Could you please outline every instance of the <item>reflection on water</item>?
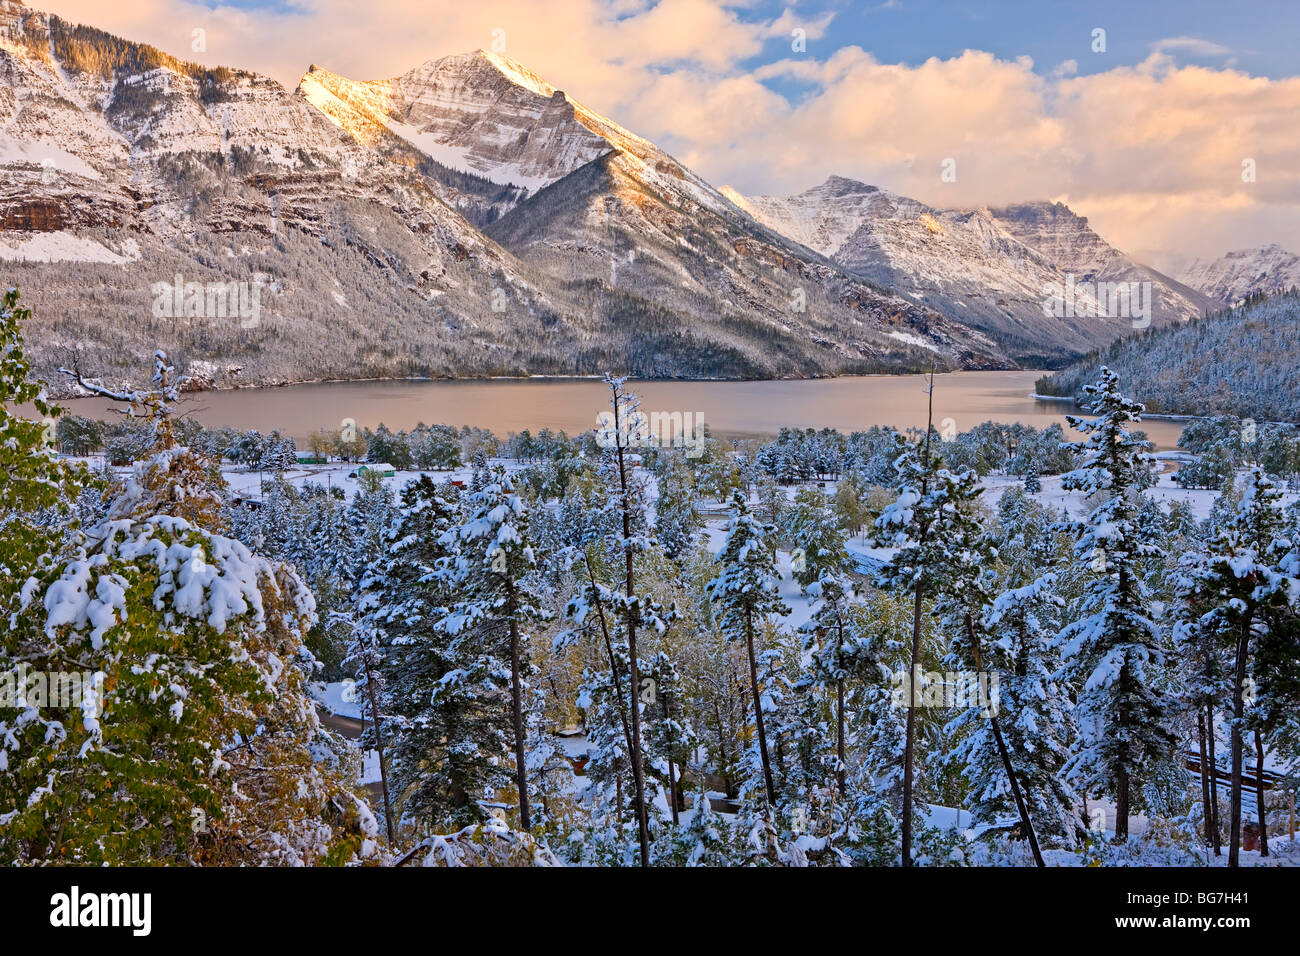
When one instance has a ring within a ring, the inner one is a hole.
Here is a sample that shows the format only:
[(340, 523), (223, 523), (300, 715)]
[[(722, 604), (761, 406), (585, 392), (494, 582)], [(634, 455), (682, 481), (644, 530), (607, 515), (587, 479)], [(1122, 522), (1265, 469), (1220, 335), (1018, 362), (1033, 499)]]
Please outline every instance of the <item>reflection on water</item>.
[[(526, 380), (328, 383), (204, 393), (187, 397), (186, 412), (208, 426), (224, 425), (266, 431), (276, 428), (301, 442), (318, 428), (338, 429), (344, 419), (353, 419), (361, 429), (384, 423), (393, 430), (408, 429), (420, 422), (480, 426), (503, 437), (512, 431), (550, 429), (577, 433), (595, 427), (597, 412), (607, 407), (608, 391), (598, 379), (532, 379)], [(738, 382), (638, 382), (631, 385), (646, 411), (701, 413), (713, 434), (732, 435), (773, 435), (781, 426), (832, 427), (847, 432), (875, 424), (922, 428), (927, 417), (924, 376), (864, 376), (829, 379)], [(938, 428), (949, 418), (959, 432), (987, 420), (1047, 426), (1075, 409), (1068, 403), (1036, 400), (1029, 397), (1039, 373), (1034, 371), (948, 373), (935, 376), (934, 419)], [(1151, 419), (1143, 425), (1160, 450), (1175, 447), (1182, 424)], [(79, 399), (60, 403), (77, 414), (109, 419), (105, 400)]]

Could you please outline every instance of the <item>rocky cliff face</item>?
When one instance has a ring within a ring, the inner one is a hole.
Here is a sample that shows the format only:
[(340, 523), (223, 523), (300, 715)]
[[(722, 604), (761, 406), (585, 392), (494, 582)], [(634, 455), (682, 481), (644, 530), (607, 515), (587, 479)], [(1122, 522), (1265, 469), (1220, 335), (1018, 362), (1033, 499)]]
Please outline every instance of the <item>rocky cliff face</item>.
[(1187, 320), (1222, 308), (1224, 303), (1132, 259), (1109, 244), (1090, 227), (1086, 218), (1079, 216), (1061, 203), (1033, 202), (990, 211), (1007, 231), (1019, 241), (1045, 255), (1060, 271), (1090, 282), (1151, 282), (1155, 297), (1153, 325), (1159, 326)]
[[(80, 346), (109, 377), (139, 372), (159, 344), (187, 359), (241, 372), (231, 381), (261, 383), (331, 377), (517, 373), (531, 367), (559, 371), (561, 355), (580, 333), (564, 324), (545, 290), (530, 282), (514, 258), (484, 237), (444, 202), (421, 172), (359, 141), (304, 99), (257, 73), (188, 65), (151, 48), (0, 0), (0, 224), (0, 253), (28, 301), (40, 306), (28, 336), (46, 374), (58, 351)], [(260, 288), (258, 323), (243, 328), (220, 315), (160, 320), (153, 307), (159, 283), (175, 283), (245, 283)], [(544, 322), (553, 345), (538, 354), (520, 334), (541, 334)]]

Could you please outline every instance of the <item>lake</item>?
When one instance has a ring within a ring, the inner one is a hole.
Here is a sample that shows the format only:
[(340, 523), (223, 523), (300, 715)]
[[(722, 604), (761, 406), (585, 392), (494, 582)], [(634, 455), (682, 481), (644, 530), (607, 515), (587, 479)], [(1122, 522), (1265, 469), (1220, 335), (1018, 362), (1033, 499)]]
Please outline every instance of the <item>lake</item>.
[[(608, 408), (608, 390), (600, 380), (550, 378), (477, 381), (397, 381), (324, 383), (188, 394), (183, 411), (206, 425), (279, 430), (303, 445), (308, 434), (320, 428), (337, 429), (346, 418), (363, 428), (384, 423), (393, 430), (410, 429), (420, 422), (485, 427), (502, 437), (511, 432), (549, 428), (574, 434), (595, 427), (597, 412)], [(925, 376), (857, 376), (828, 379), (728, 382), (706, 381), (643, 381), (628, 384), (641, 399), (643, 411), (699, 413), (715, 435), (738, 437), (773, 435), (783, 426), (832, 427), (848, 433), (875, 424), (923, 428), (926, 420)], [(934, 422), (939, 429), (950, 418), (960, 432), (987, 420), (1030, 424), (1040, 428), (1064, 420), (1064, 413), (1076, 411), (1071, 403), (1030, 398), (1039, 371), (966, 371), (935, 375)], [(1173, 449), (1182, 428), (1181, 422), (1149, 420), (1143, 425), (1159, 450)], [(71, 411), (88, 417), (111, 418), (108, 401), (89, 398), (59, 402)]]

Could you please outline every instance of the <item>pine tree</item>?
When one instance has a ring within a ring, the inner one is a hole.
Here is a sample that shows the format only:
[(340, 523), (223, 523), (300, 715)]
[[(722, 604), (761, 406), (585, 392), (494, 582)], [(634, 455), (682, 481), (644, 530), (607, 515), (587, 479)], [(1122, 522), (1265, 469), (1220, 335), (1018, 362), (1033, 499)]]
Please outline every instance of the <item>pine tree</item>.
[(674, 824), (679, 823), (679, 784), (681, 768), (689, 764), (698, 745), (694, 730), (686, 716), (686, 694), (682, 676), (667, 653), (660, 651), (642, 671), (649, 677), (651, 692), (644, 701), (647, 721), (645, 745), (648, 757), (647, 766), (665, 783), (669, 806)]
[(1077, 618), (1060, 633), (1066, 675), (1077, 691), (1076, 718), (1080, 732), (1065, 770), (1089, 792), (1104, 787), (1116, 796), (1116, 840), (1127, 841), (1129, 813), (1140, 808), (1142, 778), (1158, 764), (1171, 761), (1177, 742), (1169, 726), (1175, 703), (1163, 687), (1165, 658), (1158, 628), (1149, 618), (1139, 561), (1159, 555), (1159, 548), (1143, 539), (1137, 522), (1138, 497), (1149, 476), (1148, 442), (1128, 429), (1139, 422), (1142, 406), (1120, 395), (1117, 375), (1103, 367), (1098, 384), (1086, 388), (1095, 419), (1067, 416), (1070, 425), (1089, 437), (1075, 446), (1082, 455), (1081, 466), (1063, 477), (1063, 487), (1101, 501), (1080, 527), (1074, 554), (1093, 571)]
[[(941, 469), (934, 478), (934, 495), (941, 503), (940, 516), (931, 529), (937, 539), (943, 542), (946, 552), (935, 575), (936, 611), (951, 642), (946, 664), (966, 670), (967, 686), (960, 689), (963, 697), (976, 698), (965, 702), (964, 713), (948, 725), (948, 733), (969, 727), (974, 713), (985, 722), (999, 763), (991, 779), (1000, 779), (1008, 788), (1020, 821), (1021, 834), (1027, 839), (1037, 866), (1045, 866), (1024, 790), (1024, 781), (1015, 768), (996, 704), (989, 699), (988, 684), (996, 670), (986, 658), (989, 642), (984, 620), (993, 602), (991, 591), (996, 553), (983, 529), (976, 511), (981, 490), (976, 472), (968, 470), (956, 475)], [(976, 787), (989, 781), (989, 766), (977, 767), (974, 775)], [(983, 728), (975, 728), (974, 737), (983, 737)]]
[(442, 678), (443, 684), (462, 685), (471, 680), (495, 690), (508, 680), (516, 784), (519, 794), (520, 827), (527, 832), (532, 826), (527, 777), (525, 726), (523, 711), (530, 625), (547, 617), (527, 579), (537, 564), (529, 536), (527, 511), (508, 476), (501, 468), (479, 475), (463, 506), (467, 521), (443, 535), (443, 544), (457, 553), (445, 579), (456, 598), (449, 613), (437, 624), (448, 640), (447, 654), (464, 663)]
[[(0, 300), (0, 583), (0, 592), (8, 603), (55, 542), (54, 535), (34, 521), (38, 510), (55, 508), (66, 514), (81, 485), (81, 477), (60, 463), (50, 438), (62, 411), (47, 400), (43, 386), (31, 378), (30, 361), (26, 358), (20, 322), (30, 320), (30, 312), (20, 304), (17, 289), (9, 288)], [(29, 421), (15, 413), (16, 407), (30, 403), (44, 421)]]
[(455, 598), (445, 578), (452, 555), (445, 538), (457, 523), (458, 513), (450, 486), (439, 486), (426, 475), (403, 486), (399, 508), (386, 536), (386, 549), (362, 575), (357, 603), (383, 654), (378, 667), (385, 681), (381, 710), (390, 730), (391, 777), (403, 814), (430, 828), (459, 828), (483, 821), (482, 799), (504, 782), (500, 760), (509, 750), (509, 723), (504, 705), (505, 676), (493, 673), (493, 658), (480, 656), (470, 644), (457, 645), (470, 655), (454, 655), (446, 631), (438, 626)]
[(0, 813), (6, 820), (5, 859), (88, 863), (325, 863), (376, 855), (374, 816), (350, 788), (357, 768), (349, 748), (321, 728), (305, 685), (315, 665), (302, 640), (316, 612), (311, 594), (291, 568), (253, 553), (221, 531), (223, 486), (210, 463), (172, 443), (171, 419), (181, 384), (161, 352), (156, 355), (155, 390), (117, 393), (94, 386), (102, 396), (131, 405), (134, 414), (151, 419), (155, 449), (109, 506), (105, 520), (78, 534), (75, 551), (26, 580), (20, 608), (6, 634), (6, 659), (20, 659), (30, 670), (85, 677), (76, 700), (41, 701), (29, 695), (14, 727), (6, 727), (0, 765), (10, 783)]
[(755, 639), (768, 614), (789, 614), (789, 609), (779, 598), (779, 580), (767, 539), (773, 528), (760, 524), (749, 508), (742, 492), (736, 490), (733, 494), (726, 542), (715, 560), (720, 572), (708, 585), (709, 596), (721, 607), (720, 624), (730, 639), (744, 641), (748, 653), (751, 696), (768, 807), (775, 807), (776, 793), (763, 718), (762, 690), (759, 683)]
[[(1066, 848), (1076, 848), (1085, 836), (1078, 796), (1061, 774), (1075, 732), (1068, 693), (1056, 676), (1059, 664), (1052, 621), (1064, 602), (1054, 593), (1057, 577), (1049, 572), (1027, 586), (1002, 592), (985, 608), (980, 626), (987, 638), (983, 664), (988, 673), (998, 675), (995, 700), (990, 699), (992, 713), (997, 716), (1037, 837), (1054, 841)], [(975, 816), (989, 822), (1016, 811), (1002, 750), (992, 732), (992, 719), (979, 709), (968, 709), (949, 725), (952, 732), (967, 730), (953, 756), (965, 763), (971, 787), (967, 805)]]
[(680, 466), (670, 467), (657, 479), (658, 497), (656, 504), (655, 534), (666, 555), (676, 561), (691, 551), (695, 539), (704, 525), (696, 507), (695, 491), (688, 470)]
[[(1205, 554), (1187, 556), (1180, 566), (1180, 592), (1183, 599), (1184, 635), (1191, 641), (1209, 639), (1230, 652), (1231, 734), (1231, 757), (1229, 866), (1238, 866), (1241, 833), (1242, 779), (1247, 700), (1256, 696), (1254, 688), (1265, 675), (1256, 665), (1261, 646), (1270, 643), (1269, 626), (1291, 604), (1286, 577), (1280, 571), (1286, 545), (1282, 537), (1283, 515), (1280, 506), (1281, 494), (1259, 467), (1252, 469), (1238, 506), (1218, 523)], [(1216, 691), (1216, 682), (1202, 680), (1199, 688), (1202, 695)], [(1200, 668), (1207, 678), (1214, 677), (1211, 661)]]
[(849, 611), (854, 587), (844, 574), (824, 570), (817, 580), (807, 587), (807, 593), (815, 603), (813, 613), (802, 628), (805, 636), (803, 654), (806, 663), (800, 686), (833, 693), (834, 773), (841, 796), (845, 794), (848, 769), (846, 695), (846, 682), (855, 677), (861, 677), (871, 661), (856, 619)]
[(786, 519), (787, 535), (791, 549), (794, 578), (805, 588), (817, 580), (823, 571), (842, 572), (849, 570), (849, 559), (845, 546), (845, 534), (832, 514), (827, 496), (817, 487), (800, 488)]
[(923, 609), (926, 598), (935, 592), (950, 571), (952, 562), (944, 534), (944, 522), (950, 508), (953, 489), (950, 482), (936, 484), (937, 462), (931, 452), (933, 388), (933, 374), (929, 383), (930, 420), (925, 435), (918, 445), (911, 446), (894, 462), (901, 488), (898, 498), (876, 519), (878, 545), (898, 547), (898, 551), (878, 575), (879, 583), (887, 589), (911, 592), (913, 605), (910, 654), (908, 659), (905, 746), (903, 764), (902, 815), (900, 836), (902, 866), (912, 866), (912, 851), (916, 724)]

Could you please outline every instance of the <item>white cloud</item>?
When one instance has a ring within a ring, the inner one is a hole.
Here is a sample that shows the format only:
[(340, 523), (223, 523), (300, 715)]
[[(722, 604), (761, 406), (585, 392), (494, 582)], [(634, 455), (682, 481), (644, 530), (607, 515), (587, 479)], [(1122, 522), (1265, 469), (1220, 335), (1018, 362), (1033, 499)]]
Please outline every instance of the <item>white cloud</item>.
[(1233, 52), (1229, 48), (1213, 42), (1190, 36), (1177, 36), (1179, 37), (1164, 38), (1149, 45), (1151, 49), (1156, 52), (1164, 53), (1171, 52), (1180, 52), (1195, 56), (1208, 57), (1229, 55)]

